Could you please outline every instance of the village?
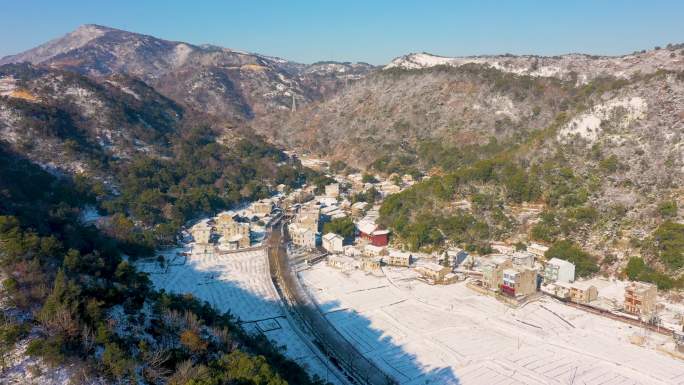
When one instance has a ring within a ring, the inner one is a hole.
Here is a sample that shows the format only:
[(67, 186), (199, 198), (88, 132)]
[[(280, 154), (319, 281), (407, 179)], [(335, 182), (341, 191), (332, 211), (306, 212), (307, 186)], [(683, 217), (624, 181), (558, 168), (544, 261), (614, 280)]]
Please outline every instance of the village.
[[(280, 297), (269, 279), (265, 240), (272, 225), (282, 220), (287, 232), (287, 250), (290, 267), (320, 312), (354, 347), (399, 383), (417, 383), (427, 378), (440, 383), (458, 383), (470, 373), (478, 378), (477, 383), (490, 383), (500, 376), (530, 369), (504, 360), (502, 354), (515, 347), (516, 352), (527, 351), (521, 347), (542, 346), (554, 334), (565, 347), (548, 347), (556, 355), (571, 354), (566, 349), (581, 340), (574, 368), (567, 366), (558, 375), (582, 379), (587, 383), (605, 383), (597, 378), (609, 379), (615, 383), (671, 381), (684, 376), (684, 305), (665, 299), (653, 284), (622, 281), (611, 276), (577, 280), (572, 262), (544, 256), (549, 247), (534, 242), (521, 246), (493, 242), (494, 253), (480, 256), (455, 246), (433, 253), (412, 252), (393, 245), (391, 230), (378, 225), (380, 200), (415, 183), (410, 176), (394, 177), (394, 183), (375, 175), (373, 182), (364, 182), (362, 174), (328, 175), (336, 181), (319, 188), (308, 186), (289, 191), (280, 185), (273, 196), (198, 222), (185, 234), (186, 246), (169, 258), (165, 271), (150, 268), (156, 285), (169, 290), (191, 293), (237, 315), (248, 329), (265, 335), (276, 343), (297, 350), (286, 354), (333, 383), (344, 381), (338, 372), (338, 381), (331, 380), (329, 365), (304, 334), (301, 326), (276, 305)], [(485, 376), (466, 359), (479, 355), (477, 335), (492, 343)], [(353, 238), (323, 230), (327, 222), (348, 218), (354, 222)], [(372, 188), (381, 196), (372, 203), (351, 200), (352, 195)], [(521, 383), (545, 383), (550, 377), (534, 370)], [(237, 283), (238, 291), (230, 286), (225, 293), (209, 284), (214, 280)], [(265, 296), (266, 303), (258, 303), (243, 292), (250, 292)], [(205, 287), (194, 288), (198, 280), (185, 277), (199, 272)], [(633, 367), (626, 371), (622, 366), (626, 356)], [(583, 361), (588, 357), (598, 357), (606, 353), (607, 359)], [(181, 253), (185, 261), (173, 268)], [(520, 341), (520, 335), (527, 335), (524, 343)], [(611, 346), (611, 353), (601, 352)], [(414, 362), (407, 366), (402, 360)]]

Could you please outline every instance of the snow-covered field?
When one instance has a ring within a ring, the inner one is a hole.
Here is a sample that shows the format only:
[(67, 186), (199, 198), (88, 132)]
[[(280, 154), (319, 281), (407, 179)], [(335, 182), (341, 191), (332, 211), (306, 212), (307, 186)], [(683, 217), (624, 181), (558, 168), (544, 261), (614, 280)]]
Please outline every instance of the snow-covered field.
[[(644, 331), (623, 323), (584, 312), (547, 298), (513, 309), (493, 299), (473, 292), (462, 283), (446, 286), (431, 286), (415, 280), (409, 269), (385, 268), (383, 277), (367, 275), (361, 271), (343, 272), (320, 263), (298, 275), (333, 325), (367, 356), (403, 384), (497, 384), (504, 383), (527, 384), (631, 384), (636, 383), (659, 384), (684, 384), (684, 362), (654, 350), (669, 341), (668, 337)], [(646, 336), (646, 344), (642, 347), (631, 344), (629, 338), (635, 335)]]
[[(198, 298), (206, 301), (221, 311), (230, 311), (242, 324), (247, 331), (255, 333), (262, 333), (279, 346), (286, 347), (285, 355), (302, 365), (312, 374), (317, 374), (322, 378), (328, 377), (326, 367), (295, 331), (286, 317), (279, 298), (270, 278), (266, 250), (253, 250), (225, 255), (203, 254), (194, 254), (187, 257), (178, 254), (185, 249), (175, 249), (163, 253), (168, 261), (168, 268), (162, 269), (157, 262), (139, 263), (139, 269), (150, 273), (150, 278), (156, 288), (177, 293), (189, 293)], [(335, 383), (334, 378), (328, 378), (331, 382)]]

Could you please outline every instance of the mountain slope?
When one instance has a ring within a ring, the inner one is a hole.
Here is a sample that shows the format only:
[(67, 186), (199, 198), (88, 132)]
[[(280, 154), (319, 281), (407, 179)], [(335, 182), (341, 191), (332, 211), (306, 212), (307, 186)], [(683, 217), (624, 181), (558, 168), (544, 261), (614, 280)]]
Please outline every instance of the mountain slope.
[(74, 71), (91, 76), (99, 77), (122, 73), (140, 78), (167, 96), (194, 109), (228, 119), (247, 119), (274, 111), (292, 109), (293, 103), (301, 105), (318, 100), (342, 87), (350, 80), (354, 80), (373, 70), (373, 66), (362, 63), (317, 63), (310, 66), (281, 59), (208, 45), (200, 46), (179, 42), (173, 42), (153, 37), (96, 25), (84, 25), (65, 36), (20, 54), (0, 59), (0, 64), (27, 62)]
[(455, 67), (467, 64), (483, 64), (502, 71), (522, 75), (528, 75), (538, 77), (554, 77), (565, 80), (571, 80), (581, 84), (585, 84), (599, 77), (609, 77), (628, 78), (638, 73), (645, 74), (650, 74), (660, 70), (680, 70), (684, 65), (684, 44), (668, 45), (667, 49), (659, 49), (637, 52), (629, 55), (617, 56), (600, 56), (581, 54), (571, 54), (549, 57), (530, 55), (519, 56), (509, 55), (476, 56), (468, 57), (445, 57), (424, 53), (412, 53), (395, 59), (383, 68), (423, 69), (442, 65)]

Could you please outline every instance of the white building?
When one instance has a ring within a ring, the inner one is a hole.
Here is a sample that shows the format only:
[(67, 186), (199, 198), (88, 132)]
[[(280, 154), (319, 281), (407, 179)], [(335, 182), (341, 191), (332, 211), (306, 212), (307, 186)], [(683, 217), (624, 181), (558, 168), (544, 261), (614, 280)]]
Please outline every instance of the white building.
[(442, 263), (446, 260), (448, 261), (448, 265), (453, 268), (457, 267), (463, 263), (466, 259), (468, 257), (468, 253), (464, 250), (457, 247), (453, 247), (444, 252), (439, 258), (438, 262)]
[(553, 258), (547, 262), (544, 272), (544, 281), (548, 283), (555, 282), (573, 282), (575, 278), (575, 265), (568, 261), (556, 258)]
[(342, 252), (344, 251), (343, 244), (343, 237), (340, 235), (331, 232), (323, 235), (322, 240), (322, 247), (327, 251), (333, 253)]
[(335, 198), (339, 196), (340, 192), (339, 184), (338, 183), (334, 183), (325, 186), (325, 195), (328, 197), (333, 197)]
[(296, 223), (292, 223), (288, 225), (288, 230), (291, 240), (293, 244), (298, 246), (303, 247), (310, 249), (314, 249), (316, 246), (316, 233), (310, 228)]
[(363, 255), (375, 257), (380, 256), (386, 254), (386, 248), (381, 246), (377, 246), (370, 244), (368, 244), (364, 246)]

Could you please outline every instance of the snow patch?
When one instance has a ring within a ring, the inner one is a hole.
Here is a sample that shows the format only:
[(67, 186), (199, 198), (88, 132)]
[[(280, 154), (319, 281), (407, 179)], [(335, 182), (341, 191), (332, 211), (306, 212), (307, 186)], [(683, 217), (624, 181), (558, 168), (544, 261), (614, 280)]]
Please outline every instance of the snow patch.
[(624, 98), (614, 99), (607, 102), (596, 105), (586, 112), (574, 118), (563, 127), (558, 135), (559, 140), (574, 136), (578, 136), (591, 142), (596, 141), (601, 130), (601, 123), (612, 118), (613, 113), (619, 108), (623, 108), (626, 112), (621, 118), (618, 124), (623, 128), (627, 127), (631, 123), (645, 118), (647, 109), (647, 103), (642, 97), (626, 97)]

